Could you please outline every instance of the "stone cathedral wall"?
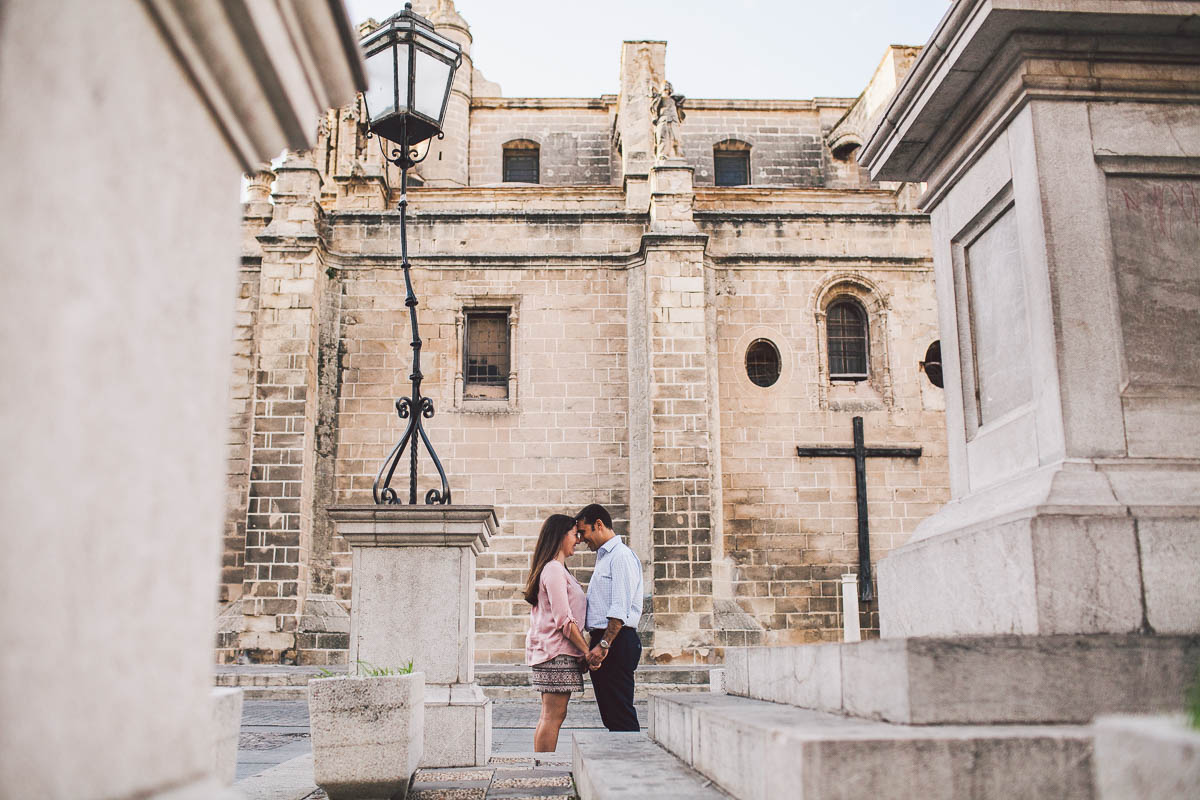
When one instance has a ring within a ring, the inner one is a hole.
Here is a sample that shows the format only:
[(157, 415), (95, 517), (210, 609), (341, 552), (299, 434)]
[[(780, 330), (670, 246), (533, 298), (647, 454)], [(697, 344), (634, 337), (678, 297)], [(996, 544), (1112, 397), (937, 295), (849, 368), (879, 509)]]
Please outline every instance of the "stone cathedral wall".
[[(413, 275), (420, 301), (422, 392), (434, 399), (438, 413), (426, 425), (449, 479), (455, 503), (496, 506), (501, 532), (478, 560), (475, 652), (480, 663), (522, 662), (529, 609), (520, 592), (542, 521), (552, 513), (572, 513), (595, 500), (609, 507), (622, 531), (628, 518), (628, 372), (625, 338), (625, 270), (619, 265), (588, 263), (549, 265), (518, 258), (485, 265), (463, 265), (443, 243), (466, 241), (468, 251), (485, 248), (493, 253), (554, 252), (553, 241), (569, 241), (591, 251), (637, 247), (629, 224), (608, 219), (600, 212), (527, 222), (523, 212), (482, 215), (477, 209), (457, 210), (437, 202), (438, 191), (414, 190), (412, 235)], [(385, 264), (344, 263), (336, 270), (342, 293), (341, 391), (336, 471), (337, 503), (369, 503), (376, 472), (403, 429), (394, 407), (395, 398), (409, 394), (412, 354), (402, 272), (396, 258)], [(517, 317), (512, 351), (516, 358), (515, 402), (455, 400), (455, 380), (462, 357), (455, 320), (464, 307), (509, 307)], [(394, 223), (377, 224), (367, 215), (364, 222), (338, 222), (335, 243), (348, 251), (372, 252), (371, 239), (385, 241), (396, 232)], [(350, 585), (348, 548), (335, 542), (336, 597), (348, 601)], [(580, 554), (570, 567), (585, 582), (594, 557)], [(426, 461), (421, 491), (438, 483)], [(393, 485), (407, 487), (407, 461)], [(438, 252), (438, 265), (420, 259)]]
[[(852, 417), (863, 416), (866, 446), (921, 446), (921, 459), (874, 458), (867, 462), (868, 512), (872, 561), (876, 561), (908, 539), (916, 525), (948, 499), (942, 393), (917, 368), (927, 346), (937, 338), (934, 290), (928, 263), (882, 267), (754, 264), (750, 261), (717, 269), (716, 310), (720, 384), (723, 553), (733, 599), (765, 628), (767, 644), (841, 640), (840, 575), (858, 571), (856, 492), (852, 458), (798, 458), (796, 445), (851, 445)], [(822, 354), (816, 317), (819, 289), (845, 279), (849, 286), (865, 278), (889, 296), (886, 341), (871, 341), (872, 350), (884, 349), (891, 369), (891, 398), (868, 380), (864, 385), (833, 383), (817, 369)], [(784, 364), (779, 382), (767, 389), (750, 382), (744, 366), (746, 349), (753, 340), (766, 338), (778, 347)], [(877, 606), (874, 600), (860, 608), (862, 628), (878, 632)]]
[[(642, 149), (653, 137), (646, 96), (584, 99), (494, 98), (494, 87), (462, 104), (469, 113), (431, 152), (409, 192), (408, 249), (418, 301), (424, 394), (436, 403), (427, 430), (448, 476), (454, 503), (495, 506), (501, 532), (478, 558), (475, 654), (479, 663), (521, 663), (529, 614), (520, 592), (540, 525), (547, 516), (602, 502), (644, 562), (648, 603), (642, 628), (648, 658), (660, 661), (717, 661), (724, 646), (839, 639), (841, 631), (840, 575), (858, 571), (853, 460), (799, 458), (797, 444), (849, 445), (853, 416), (864, 416), (867, 446), (921, 446), (921, 459), (872, 458), (867, 471), (872, 560), (878, 562), (948, 497), (942, 396), (918, 366), (937, 335), (928, 218), (913, 211), (913, 187), (871, 184), (844, 147), (835, 154), (829, 137), (853, 138), (861, 111), (854, 100), (690, 100), (681, 127), (683, 162), (648, 166)], [(313, 152), (294, 153), (249, 179), (235, 337), (218, 660), (344, 663), (349, 642), (350, 555), (324, 510), (334, 504), (371, 502), (375, 476), (405, 427), (393, 404), (411, 392), (411, 336), (400, 255), (399, 176), (365, 132), (361, 102), (325, 113)], [(507, 311), (512, 361), (506, 399), (464, 397), (464, 317), (471, 310)], [(824, 309), (846, 295), (868, 313), (869, 378), (855, 383), (829, 379)], [(750, 186), (715, 187), (713, 147), (730, 141), (749, 147)], [(538, 144), (540, 184), (503, 183), (503, 145), (517, 139)], [(769, 339), (781, 356), (779, 381), (763, 388), (747, 378), (746, 350), (757, 339)], [(628, 93), (655, 77), (666, 43), (626, 43), (638, 52), (620, 86)], [(422, 446), (420, 494), (440, 484)], [(570, 566), (585, 584), (595, 557), (581, 549)], [(870, 633), (878, 628), (875, 603), (866, 603), (860, 621)], [(407, 458), (391, 484), (407, 495)]]

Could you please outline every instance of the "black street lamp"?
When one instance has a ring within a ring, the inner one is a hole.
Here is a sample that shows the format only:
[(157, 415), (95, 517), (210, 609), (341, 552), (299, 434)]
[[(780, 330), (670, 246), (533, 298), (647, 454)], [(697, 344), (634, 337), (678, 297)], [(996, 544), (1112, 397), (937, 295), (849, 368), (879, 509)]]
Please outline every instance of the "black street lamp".
[(436, 136), (443, 139), (442, 126), (454, 77), (462, 59), (460, 46), (436, 33), (428, 20), (414, 13), (410, 4), (360, 41), (366, 58), (368, 88), (364, 96), (370, 132), (396, 145), (384, 158), (401, 169), (400, 213), (402, 261), (412, 333), (413, 363), (411, 396), (398, 399), (395, 404), (399, 418), (408, 420), (406, 430), (382, 466), (372, 489), (376, 504), (400, 504), (398, 493), (389, 484), (407, 448), (410, 462), (409, 504), (416, 504), (418, 439), (423, 442), (441, 477), (441, 489), (430, 489), (425, 495), (425, 504), (449, 504), (451, 495), (445, 472), (425, 432), (422, 420), (435, 416), (432, 399), (421, 396), (421, 348), (416, 309), (418, 302), (413, 290), (407, 253), (406, 219), (408, 170), (421, 161), (416, 146)]

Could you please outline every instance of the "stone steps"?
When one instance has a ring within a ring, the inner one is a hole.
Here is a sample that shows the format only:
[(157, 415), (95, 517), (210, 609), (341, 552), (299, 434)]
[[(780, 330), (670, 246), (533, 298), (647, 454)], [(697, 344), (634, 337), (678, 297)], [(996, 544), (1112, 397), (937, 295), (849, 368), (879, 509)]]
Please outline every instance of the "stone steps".
[(885, 797), (891, 800), (1092, 800), (1092, 735), (1090, 727), (1066, 725), (955, 725), (913, 726), (858, 719), (740, 697), (724, 695), (675, 694), (652, 697), (650, 709), (650, 736), (669, 752), (739, 800), (795, 799), (856, 800), (867, 797)]
[(573, 775), (580, 800), (695, 800), (728, 800), (729, 796), (712, 785), (712, 781), (699, 774), (641, 733), (590, 732), (573, 734)]
[(906, 724), (1087, 723), (1100, 714), (1181, 711), (1183, 698), (1200, 662), (1200, 636), (1085, 635), (891, 639), (785, 647), (728, 648), (725, 652), (728, 693), (822, 711)]

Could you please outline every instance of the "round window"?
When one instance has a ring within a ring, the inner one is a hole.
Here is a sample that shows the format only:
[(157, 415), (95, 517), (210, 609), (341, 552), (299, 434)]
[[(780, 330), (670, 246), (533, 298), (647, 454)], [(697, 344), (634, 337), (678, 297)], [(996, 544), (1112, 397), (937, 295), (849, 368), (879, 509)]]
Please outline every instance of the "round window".
[(781, 373), (781, 359), (779, 351), (773, 343), (765, 339), (758, 339), (751, 343), (746, 352), (746, 368), (749, 379), (755, 384), (762, 387), (769, 387), (777, 382)]

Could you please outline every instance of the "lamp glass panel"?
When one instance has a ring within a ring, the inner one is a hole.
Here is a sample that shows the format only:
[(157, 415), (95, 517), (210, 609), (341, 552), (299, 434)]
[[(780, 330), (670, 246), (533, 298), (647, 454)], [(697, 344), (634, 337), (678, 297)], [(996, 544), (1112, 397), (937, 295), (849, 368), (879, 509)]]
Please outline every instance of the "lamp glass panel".
[(408, 111), (410, 104), (408, 94), (409, 76), (409, 53), (410, 43), (402, 43), (396, 48), (397, 56), (397, 79), (399, 103), (399, 111)]
[(368, 86), (365, 96), (369, 113), (373, 120), (380, 119), (396, 111), (393, 65), (393, 48), (389, 47), (366, 58), (366, 67)]
[(447, 94), (447, 86), (452, 66), (419, 49), (417, 49), (415, 61), (415, 73), (416, 77), (414, 89), (413, 110), (433, 120), (440, 122), (442, 118), (442, 106)]

